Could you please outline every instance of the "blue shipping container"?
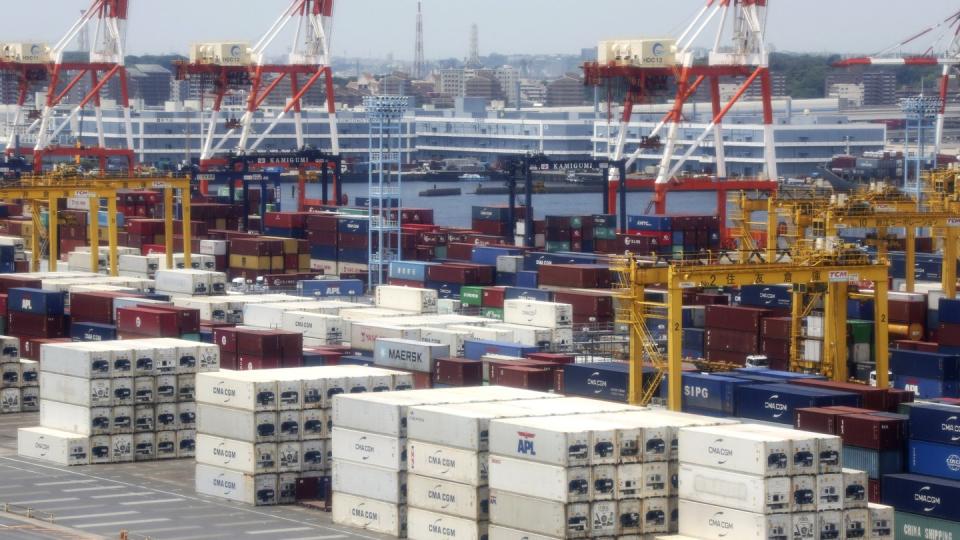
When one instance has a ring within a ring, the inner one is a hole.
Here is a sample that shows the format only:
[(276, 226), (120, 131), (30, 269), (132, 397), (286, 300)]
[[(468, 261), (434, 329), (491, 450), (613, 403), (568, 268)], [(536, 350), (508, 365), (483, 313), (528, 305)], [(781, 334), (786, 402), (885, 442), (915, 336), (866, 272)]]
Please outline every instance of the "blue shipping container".
[(497, 272), (495, 278), (495, 285), (499, 286), (512, 287), (517, 286), (517, 280), (518, 274), (512, 273), (501, 272)]
[(547, 302), (552, 301), (553, 297), (552, 291), (534, 288), (514, 287), (507, 287), (504, 292), (504, 297), (506, 300), (515, 299), (520, 299), (542, 301)]
[(901, 349), (890, 349), (890, 370), (896, 375), (900, 375), (941, 380), (957, 380), (960, 376), (960, 355), (954, 355), (943, 353), (924, 352)]
[[(730, 417), (736, 413), (736, 388), (741, 385), (751, 384), (745, 380), (709, 374), (693, 373), (684, 373), (682, 377), (682, 407), (684, 412), (696, 411), (710, 411), (714, 414), (724, 414)], [(668, 377), (665, 377), (661, 387), (661, 397), (665, 399), (668, 397)]]
[(389, 278), (422, 282), (426, 282), (426, 276), (427, 268), (436, 264), (432, 262), (412, 261), (395, 261), (390, 263), (389, 270)]
[(274, 227), (264, 227), (263, 234), (268, 236), (288, 238), (305, 239), (306, 237), (306, 229), (293, 229)]
[(859, 396), (851, 393), (799, 387), (786, 384), (772, 384), (768, 385), (743, 385), (736, 388), (737, 416), (759, 420), (793, 425), (795, 412), (797, 408), (843, 405), (858, 407), (860, 403)]
[(740, 294), (740, 304), (747, 306), (778, 309), (790, 309), (792, 305), (792, 298), (791, 287), (784, 285), (752, 285), (741, 287)]
[(537, 271), (538, 267), (545, 264), (596, 264), (598, 260), (597, 256), (593, 255), (578, 253), (557, 253), (535, 252), (528, 252), (524, 254), (524, 270), (529, 271)]
[(912, 438), (936, 443), (960, 446), (960, 407), (950, 405), (931, 403), (912, 403), (909, 408), (910, 425)]
[(748, 381), (758, 384), (781, 384), (785, 382), (782, 378), (767, 375), (763, 375), (756, 373), (751, 373), (747, 371), (732, 371), (730, 372), (717, 372), (716, 374)]
[(738, 368), (733, 371), (739, 374), (750, 374), (787, 380), (798, 380), (802, 379), (821, 380), (826, 380), (825, 376), (817, 374), (807, 374), (784, 371), (768, 369), (769, 368), (744, 367), (746, 368)]
[[(366, 196), (359, 196), (354, 198), (354, 206), (359, 207), (366, 208), (370, 206), (371, 197)], [(382, 198), (382, 203), (384, 207), (396, 208), (400, 206), (400, 200), (397, 198)], [(375, 207), (379, 207), (381, 203), (381, 199), (376, 199)]]
[(960, 482), (926, 476), (910, 474), (896, 474), (883, 476), (882, 491), (883, 503), (894, 507), (900, 511), (954, 521), (960, 521), (960, 493)]
[(516, 343), (485, 340), (468, 339), (464, 341), (464, 351), (463, 356), (468, 359), (479, 360), (485, 355), (489, 354), (493, 354), (517, 357), (524, 357), (529, 354), (539, 352), (539, 348), (535, 346), (526, 346)]
[(847, 303), (848, 319), (863, 320), (874, 320), (874, 304), (873, 300), (868, 300), (848, 299)]
[(672, 228), (672, 218), (669, 216), (643, 215), (628, 215), (627, 222), (628, 229), (642, 231), (670, 231)]
[(364, 292), (364, 286), (362, 281), (357, 279), (347, 279), (343, 280), (311, 280), (299, 281), (297, 285), (298, 296), (315, 297), (328, 297), (361, 296)]
[(70, 329), (70, 336), (73, 341), (112, 341), (117, 339), (117, 333), (116, 326), (98, 323), (79, 322), (71, 324)]
[(426, 281), (424, 287), (426, 288), (433, 289), (438, 292), (438, 298), (447, 299), (459, 299), (462, 285), (462, 284), (431, 281)]
[(369, 260), (367, 249), (357, 248), (354, 249), (340, 248), (338, 250), (338, 255), (337, 259), (342, 262), (351, 262), (359, 264), (367, 264)]
[(908, 471), (912, 473), (933, 476), (955, 480), (960, 480), (960, 449), (956, 446), (944, 445), (925, 441), (911, 440), (908, 447), (907, 461)]
[(925, 399), (943, 397), (960, 397), (960, 384), (956, 381), (947, 381), (894, 374), (893, 381), (893, 386), (898, 389), (912, 391), (917, 398)]
[(471, 259), (473, 263), (496, 266), (498, 256), (517, 256), (523, 254), (523, 250), (515, 248), (498, 247), (490, 246), (475, 246), (472, 251)]
[[(581, 396), (612, 401), (627, 402), (629, 390), (629, 364), (622, 362), (599, 362), (595, 363), (581, 363), (565, 365), (563, 377), (565, 394)], [(643, 367), (643, 377), (645, 384), (649, 383), (656, 371), (650, 367)]]
[(844, 467), (863, 471), (867, 473), (868, 477), (875, 480), (880, 480), (884, 475), (901, 473), (904, 469), (904, 456), (901, 450), (894, 450), (880, 451), (852, 446), (844, 446), (842, 454)]
[(338, 250), (337, 246), (317, 245), (312, 245), (310, 248), (310, 255), (311, 259), (321, 260), (336, 261), (338, 256)]
[(374, 361), (372, 357), (361, 356), (355, 355), (350, 356), (341, 356), (338, 360), (338, 365), (349, 365), (370, 366), (374, 366)]
[(365, 218), (338, 218), (338, 232), (353, 234), (366, 234), (369, 230), (369, 220)]
[(938, 306), (939, 316), (941, 322), (960, 324), (960, 300), (947, 298), (940, 298)]
[(39, 289), (25, 288), (11, 288), (8, 292), (8, 310), (11, 311), (47, 315), (63, 315), (65, 308), (65, 294), (58, 291), (51, 291)]
[(516, 287), (529, 288), (534, 289), (538, 287), (538, 271), (528, 271), (521, 271), (516, 274)]

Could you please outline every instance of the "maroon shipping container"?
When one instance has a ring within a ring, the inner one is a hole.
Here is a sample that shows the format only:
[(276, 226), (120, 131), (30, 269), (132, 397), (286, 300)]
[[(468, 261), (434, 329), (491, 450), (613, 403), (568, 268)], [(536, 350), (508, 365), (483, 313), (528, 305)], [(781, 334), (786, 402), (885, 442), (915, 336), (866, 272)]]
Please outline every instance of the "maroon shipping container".
[(306, 220), (309, 214), (305, 212), (266, 212), (263, 221), (263, 225), (267, 227), (290, 229), (303, 229), (306, 225)]
[(173, 306), (168, 306), (152, 304), (147, 304), (140, 307), (147, 307), (154, 310), (174, 313), (176, 315), (178, 335), (194, 333), (199, 333), (200, 329), (200, 313), (198, 309)]
[(238, 333), (241, 331), (236, 328), (232, 327), (214, 328), (214, 343), (220, 347), (221, 353), (229, 352), (230, 353), (236, 354), (238, 350)]
[(554, 291), (554, 301), (571, 305), (573, 313), (573, 322), (578, 323), (601, 322), (612, 322), (615, 315), (613, 304), (613, 297), (609, 294), (601, 292), (575, 291)]
[(491, 370), (491, 384), (502, 386), (527, 389), (529, 390), (546, 392), (554, 389), (554, 375), (552, 370), (532, 367), (514, 366), (493, 366)]
[(482, 290), (482, 297), (481, 302), (483, 307), (499, 308), (503, 308), (505, 297), (505, 287), (487, 287)]
[(65, 321), (64, 317), (59, 315), (49, 316), (42, 314), (35, 314), (19, 312), (10, 312), (8, 316), (7, 333), (12, 336), (25, 336), (41, 338), (58, 338), (65, 336)]
[(717, 293), (696, 293), (694, 299), (694, 304), (706, 306), (709, 305), (728, 305), (730, 300), (729, 295)]
[(786, 339), (775, 339), (764, 337), (761, 340), (761, 352), (770, 359), (789, 360), (790, 356), (790, 351), (791, 341)]
[(551, 353), (537, 352), (528, 354), (527, 357), (530, 360), (542, 362), (546, 362), (563, 365), (575, 363), (576, 359), (575, 355), (556, 353)]
[(43, 344), (60, 343), (65, 343), (73, 341), (69, 338), (41, 338), (23, 336), (19, 338), (20, 344), (20, 354), (22, 358), (31, 360), (40, 361), (41, 348)]
[(794, 419), (794, 427), (799, 430), (834, 435), (836, 435), (839, 429), (839, 417), (844, 413), (829, 408), (816, 407), (812, 408), (803, 408), (797, 409)]
[(756, 334), (760, 332), (762, 319), (769, 314), (768, 310), (757, 308), (739, 306), (707, 305), (705, 311), (705, 327), (709, 328), (734, 330), (742, 332), (748, 332)]
[(454, 386), (479, 386), (483, 384), (483, 363), (475, 360), (471, 360), (460, 358), (439, 358), (436, 362), (433, 377), (433, 383)]
[(434, 265), (427, 267), (427, 277), (429, 281), (437, 281), (451, 283), (484, 285), (493, 283), (493, 278), (494, 268), (489, 266), (477, 265), (470, 265), (458, 263), (442, 263), (444, 264)]
[(762, 338), (769, 338), (783, 340), (789, 340), (791, 336), (791, 327), (792, 317), (766, 317), (762, 319), (761, 334)]
[(472, 259), (473, 248), (474, 244), (463, 243), (457, 242), (459, 243), (447, 243), (447, 259), (461, 261), (468, 261)]
[[(941, 322), (937, 333), (939, 340), (939, 344), (946, 346), (956, 347), (960, 346), (960, 324), (946, 323)], [(921, 350), (918, 345), (917, 350)]]
[(582, 288), (609, 288), (611, 284), (611, 274), (608, 266), (596, 265), (562, 264), (551, 264), (549, 265), (541, 265), (538, 270), (538, 283), (542, 286), (548, 286)]
[(868, 479), (868, 500), (870, 503), (881, 504), (883, 503), (882, 492), (882, 482), (877, 479)]
[(733, 364), (740, 366), (745, 366), (747, 354), (720, 350), (705, 349), (705, 359), (709, 361), (721, 362)]
[(0, 293), (7, 294), (10, 288), (42, 288), (42, 280), (9, 274), (2, 274), (0, 277)]
[(843, 440), (844, 444), (877, 450), (892, 450), (902, 448), (904, 442), (905, 420), (861, 414), (862, 415), (844, 415), (839, 418), (839, 425), (838, 434)]
[(228, 370), (238, 370), (238, 355), (234, 352), (228, 352), (221, 350), (220, 357), (220, 368)]
[(885, 411), (888, 409), (887, 404), (887, 390), (876, 388), (854, 383), (838, 382), (822, 380), (801, 379), (793, 382), (797, 384), (844, 392), (855, 393), (861, 397), (861, 407), (875, 411)]
[(179, 329), (178, 313), (145, 307), (125, 307), (117, 309), (117, 329), (118, 333), (124, 332), (153, 337), (176, 337), (180, 336)]
[(892, 389), (888, 389), (888, 412), (897, 412), (900, 404), (914, 402), (915, 398), (915, 394), (911, 391), (891, 388)]
[(926, 311), (927, 307), (925, 302), (915, 302), (900, 300), (888, 300), (888, 313), (890, 322), (896, 323), (907, 324), (915, 323), (924, 324), (926, 319)]
[(106, 292), (75, 292), (70, 294), (70, 313), (72, 322), (86, 322), (106, 324), (112, 324), (114, 320), (114, 300), (119, 297), (137, 296), (130, 293)]
[(239, 363), (237, 369), (242, 370), (276, 369), (281, 367), (281, 360), (276, 357), (265, 357), (247, 354), (239, 354), (237, 363)]
[(368, 247), (369, 243), (369, 238), (367, 234), (363, 233), (359, 234), (343, 233), (338, 233), (338, 238), (337, 243), (339, 248), (348, 249), (364, 249)]
[(336, 232), (338, 229), (337, 218), (335, 214), (311, 213), (307, 217), (305, 223), (306, 228), (311, 231), (317, 231)]
[(509, 226), (507, 223), (492, 221), (472, 220), (471, 224), (471, 228), (476, 231), (487, 235), (491, 235), (501, 237), (505, 236), (509, 230)]
[(283, 255), (283, 241), (258, 238), (230, 238), (229, 251), (231, 255), (262, 256)]
[(267, 330), (241, 329), (237, 333), (237, 349), (239, 354), (246, 354), (257, 356), (275, 358), (279, 359), (282, 355), (281, 339), (279, 333)]
[(303, 353), (303, 334), (299, 332), (278, 331), (280, 341), (281, 355), (285, 360), (295, 361), (297, 358), (302, 365)]
[(0, 317), (6, 317), (8, 313), (8, 294), (4, 293), (5, 294), (0, 294)]
[(719, 328), (707, 328), (705, 334), (705, 347), (710, 350), (740, 353), (746, 355), (758, 354), (760, 350), (758, 339), (755, 333), (730, 330)]

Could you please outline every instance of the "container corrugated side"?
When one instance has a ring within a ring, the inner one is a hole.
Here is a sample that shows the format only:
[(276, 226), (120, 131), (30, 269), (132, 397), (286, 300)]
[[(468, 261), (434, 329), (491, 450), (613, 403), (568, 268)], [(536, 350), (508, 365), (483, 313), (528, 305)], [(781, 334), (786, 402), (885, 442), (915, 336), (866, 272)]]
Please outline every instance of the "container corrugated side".
[(535, 416), (536, 412), (527, 412), (521, 408), (528, 401), (512, 401), (508, 402), (478, 403), (410, 407), (407, 417), (407, 431), (409, 439), (478, 451), (486, 451), (488, 446), (489, 421), (496, 418), (507, 418), (527, 416)]
[(590, 502), (593, 498), (593, 486), (590, 467), (569, 467), (552, 465), (493, 455), (489, 459), (489, 480), (491, 489), (508, 492), (560, 502)]
[(725, 538), (748, 539), (759, 539), (788, 537), (792, 528), (792, 520), (790, 514), (761, 514), (739, 511), (720, 506), (709, 505), (682, 499), (679, 501), (680, 533), (706, 540), (717, 540)]
[(411, 473), (476, 486), (486, 485), (488, 480), (488, 463), (487, 454), (459, 448), (447, 447), (419, 441), (409, 440), (406, 447), (407, 467)]
[(529, 532), (502, 526), (497, 524), (491, 523), (489, 527), (489, 540), (560, 540), (559, 538), (535, 534)]
[(486, 540), (488, 525), (487, 521), (477, 521), (430, 511), (418, 508), (410, 507), (408, 511), (408, 524), (407, 537), (413, 540)]
[(90, 456), (89, 447), (89, 438), (83, 435), (39, 427), (21, 428), (17, 430), (17, 452), (20, 456), (48, 461), (63, 466), (85, 465), (89, 463)]
[(373, 433), (350, 430), (334, 426), (332, 430), (331, 448), (333, 460), (343, 460), (380, 467), (396, 471), (406, 470), (406, 459), (405, 440)]
[(879, 451), (850, 446), (844, 446), (842, 454), (843, 467), (865, 471), (870, 479), (879, 480), (883, 475), (898, 473), (904, 471), (904, 455), (900, 450), (884, 451)]
[(333, 483), (331, 488), (335, 491), (370, 499), (387, 502), (393, 504), (406, 504), (408, 490), (406, 472), (394, 470), (342, 460), (334, 460), (332, 468)]
[(746, 512), (759, 513), (782, 513), (790, 511), (792, 495), (790, 477), (764, 477), (719, 470), (709, 467), (681, 464), (679, 470), (679, 494), (681, 498), (705, 504), (722, 506)]
[(894, 521), (895, 539), (900, 540), (906, 540), (955, 539), (960, 538), (960, 522), (940, 519), (908, 512), (896, 511)]
[(575, 538), (588, 536), (590, 531), (590, 505), (586, 503), (577, 503), (567, 504), (528, 497), (507, 492), (490, 491), (490, 521), (498, 525), (558, 538)]
[(202, 464), (196, 465), (195, 486), (198, 493), (245, 503), (258, 506), (276, 504), (278, 487), (276, 474), (255, 475), (250, 475), (240, 472)]
[(410, 506), (474, 520), (487, 520), (489, 516), (489, 490), (485, 487), (480, 487), (412, 474), (407, 477), (407, 495)]
[(357, 528), (402, 538), (406, 536), (407, 507), (381, 501), (377, 501), (340, 492), (333, 492), (333, 502), (332, 517), (335, 524)]
[(883, 503), (894, 507), (898, 510), (952, 521), (960, 521), (960, 505), (955, 504), (960, 498), (960, 482), (932, 477), (910, 474), (885, 475), (882, 481)]
[(682, 428), (679, 433), (679, 458), (681, 462), (699, 465), (737, 472), (767, 476), (787, 476), (790, 471), (790, 458), (792, 451), (789, 440), (773, 435), (745, 432), (735, 433), (724, 427)]

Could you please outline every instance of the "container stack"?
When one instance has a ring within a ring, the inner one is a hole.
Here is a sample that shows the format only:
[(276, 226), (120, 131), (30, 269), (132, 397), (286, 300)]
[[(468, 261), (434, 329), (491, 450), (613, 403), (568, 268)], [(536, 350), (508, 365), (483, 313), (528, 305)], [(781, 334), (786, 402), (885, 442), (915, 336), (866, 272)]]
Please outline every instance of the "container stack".
[(908, 474), (894, 474), (884, 476), (882, 494), (884, 503), (894, 506), (897, 511), (897, 538), (911, 539), (956, 538), (960, 535), (960, 514), (956, 503), (960, 488), (960, 447), (957, 430), (960, 407), (931, 403), (914, 403), (909, 406), (910, 425), (907, 466)]
[(747, 356), (760, 354), (760, 335), (763, 319), (771, 314), (769, 310), (750, 307), (718, 305), (710, 305), (705, 307), (705, 356), (706, 360), (744, 365)]
[(842, 468), (841, 445), (839, 437), (752, 424), (732, 426), (681, 429), (679, 437), (679, 533), (686, 537), (714, 540), (724, 538), (774, 538), (815, 539), (836, 538), (893, 539), (893, 508), (869, 504), (867, 498), (867, 478), (863, 472)]
[(200, 493), (258, 505), (295, 503), (298, 494), (314, 500), (321, 491), (321, 478), (329, 475), (330, 406), (332, 397), (341, 393), (384, 392), (409, 385), (408, 377), (399, 372), (356, 366), (342, 366), (241, 372), (223, 371), (201, 374), (197, 381), (197, 454), (196, 489)]
[(399, 537), (407, 537), (407, 470), (408, 466), (407, 437), (408, 414), (411, 407), (429, 405), (510, 401), (549, 398), (550, 394), (493, 386), (474, 387), (338, 396), (333, 401), (332, 457), (333, 473), (333, 519), (336, 524), (351, 526)]
[(155, 276), (156, 284), (155, 288), (158, 293), (174, 296), (206, 296), (226, 294), (226, 277), (224, 273), (206, 270), (188, 269), (178, 269), (176, 270), (158, 270)]
[[(140, 340), (46, 344), (41, 348), (40, 373), (40, 427), (19, 429), (19, 454), (65, 465), (95, 464), (191, 457), (194, 451), (196, 408), (195, 395), (197, 374), (219, 369), (219, 351), (215, 346), (174, 339), (146, 339)], [(66, 451), (71, 446), (84, 449), (82, 458)], [(45, 430), (55, 430), (69, 435), (52, 435)], [(49, 447), (36, 443), (44, 437)]]
[(39, 410), (39, 385), (38, 362), (26, 359), (21, 359), (19, 353), (20, 345), (18, 337), (0, 336), (0, 414), (6, 414), (24, 412), (35, 412)]
[(9, 288), (7, 300), (7, 321), (6, 334), (20, 339), (20, 354), (22, 358), (39, 360), (40, 344), (65, 340), (67, 328), (65, 297), (64, 293), (54, 290), (46, 290), (38, 288)]

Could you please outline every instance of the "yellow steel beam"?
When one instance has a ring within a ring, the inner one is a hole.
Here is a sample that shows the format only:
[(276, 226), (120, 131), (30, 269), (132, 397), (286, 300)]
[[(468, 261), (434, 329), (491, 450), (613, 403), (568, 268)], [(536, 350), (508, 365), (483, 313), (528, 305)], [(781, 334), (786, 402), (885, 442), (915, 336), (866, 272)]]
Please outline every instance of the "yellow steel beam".
[(668, 283), (667, 317), (668, 355), (668, 409), (679, 412), (682, 408), (682, 339), (683, 335), (682, 318), (682, 303), (683, 293), (677, 272), (670, 272)]
[(909, 225), (905, 230), (905, 270), (906, 292), (912, 293), (915, 291), (916, 265), (916, 229)]
[(58, 198), (54, 196), (50, 196), (48, 205), (49, 209), (48, 222), (48, 242), (49, 258), (48, 267), (49, 271), (53, 272), (57, 271), (57, 264), (59, 256), (58, 211)]
[[(181, 198), (181, 204), (184, 251), (184, 265), (187, 269), (192, 268), (192, 242), (191, 219), (191, 196), (189, 188), (180, 190)], [(166, 210), (166, 212), (174, 212), (172, 207)]]
[(117, 211), (116, 197), (109, 197), (107, 200), (107, 209), (109, 256), (110, 275), (115, 277), (119, 275), (118, 268), (118, 234)]
[(957, 269), (958, 241), (958, 228), (949, 226), (946, 229), (942, 273), (942, 284), (945, 295), (949, 298), (956, 298), (957, 290)]
[(89, 212), (89, 243), (91, 252), (90, 257), (91, 271), (95, 273), (99, 272), (99, 221), (98, 217), (99, 211), (99, 197), (88, 197), (90, 207)]
[(848, 378), (847, 357), (847, 297), (848, 283), (832, 282), (828, 284), (825, 302), (824, 327), (824, 344), (821, 361), (823, 367), (830, 372), (824, 374), (830, 376), (835, 381), (846, 382)]
[(887, 279), (875, 280), (875, 296), (874, 300), (875, 320), (874, 332), (875, 344), (875, 358), (877, 369), (877, 387), (882, 388), (889, 388), (889, 342), (888, 327), (889, 323), (888, 314), (888, 286)]
[(40, 244), (40, 231), (42, 226), (41, 219), (41, 209), (39, 201), (31, 201), (31, 213), (33, 226), (31, 232), (31, 272), (40, 272), (41, 247)]
[(169, 269), (174, 269), (173, 256), (174, 247), (173, 240), (174, 233), (173, 224), (173, 211), (174, 203), (173, 188), (166, 188), (164, 191), (164, 208), (165, 230), (165, 249), (166, 267)]

